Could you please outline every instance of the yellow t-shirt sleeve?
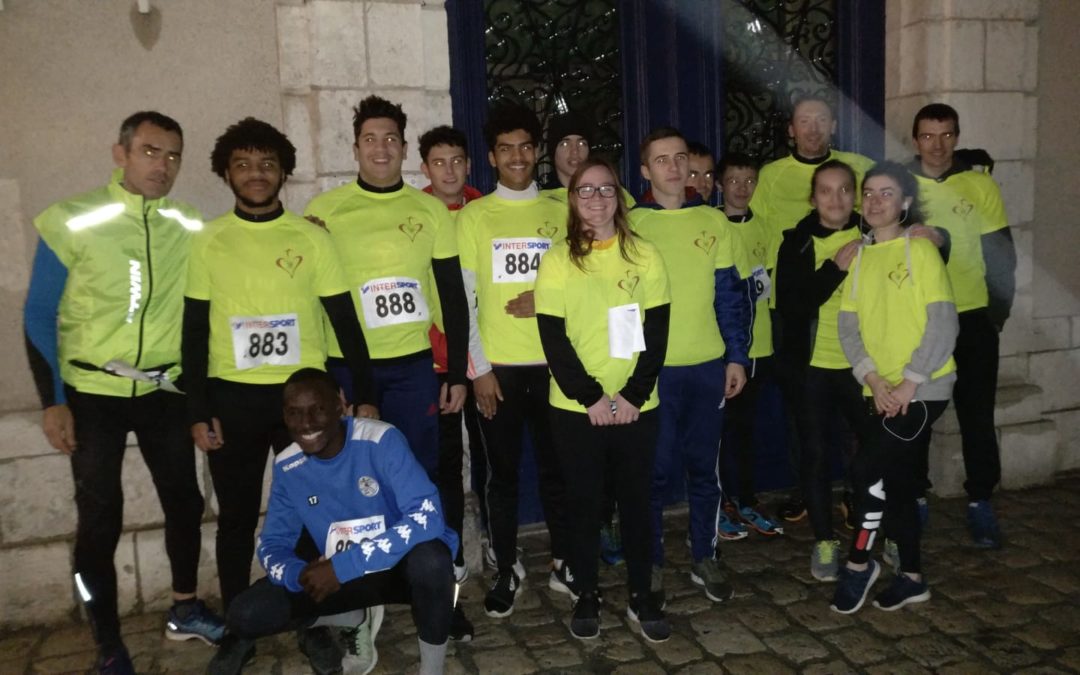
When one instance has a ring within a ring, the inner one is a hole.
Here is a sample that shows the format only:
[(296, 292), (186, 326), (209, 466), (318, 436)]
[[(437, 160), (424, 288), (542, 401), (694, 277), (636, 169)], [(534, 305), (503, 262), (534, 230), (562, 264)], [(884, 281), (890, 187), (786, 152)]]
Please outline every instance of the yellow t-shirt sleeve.
[(1004, 228), (1008, 226), (1006, 214), (999, 187), (990, 176), (986, 176), (985, 186), (980, 186), (983, 198), (983, 202), (980, 211), (980, 234), (988, 234)]

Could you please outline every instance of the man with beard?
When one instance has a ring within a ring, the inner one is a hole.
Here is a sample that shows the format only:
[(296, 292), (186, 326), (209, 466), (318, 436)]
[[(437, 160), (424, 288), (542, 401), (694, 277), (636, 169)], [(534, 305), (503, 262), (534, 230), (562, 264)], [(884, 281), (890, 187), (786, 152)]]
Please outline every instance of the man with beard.
[[(193, 242), (185, 297), (183, 339), (183, 363), (187, 379), (189, 421), (195, 444), (206, 453), (220, 507), (216, 547), (222, 597), (225, 608), (248, 585), (268, 447), (278, 453), (290, 443), (280, 405), (285, 380), (299, 368), (324, 368), (327, 356), (323, 309), (349, 365), (360, 416), (376, 417), (368, 351), (348, 290), (345, 275), (328, 232), (283, 208), (278, 194), (295, 166), (295, 148), (281, 132), (266, 123), (249, 117), (230, 127), (217, 141), (211, 156), (212, 167), (237, 196), (235, 210), (211, 221)], [(325, 628), (301, 634), (301, 645), (317, 673), (340, 665), (341, 653)]]

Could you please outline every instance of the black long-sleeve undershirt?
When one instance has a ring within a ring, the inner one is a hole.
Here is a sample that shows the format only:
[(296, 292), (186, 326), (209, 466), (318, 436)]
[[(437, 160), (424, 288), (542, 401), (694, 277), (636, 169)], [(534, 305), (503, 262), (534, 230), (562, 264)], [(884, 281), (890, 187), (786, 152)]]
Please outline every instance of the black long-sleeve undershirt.
[(447, 339), (447, 379), (450, 384), (465, 384), (467, 380), (469, 330), (469, 309), (463, 282), (459, 258), (455, 256), (450, 258), (432, 260), (432, 269), (438, 291), (443, 319), (443, 326)]
[(319, 297), (333, 329), (343, 356), (351, 372), (355, 404), (363, 404), (376, 405), (377, 401), (369, 351), (358, 318), (350, 292), (346, 292), (339, 295)]

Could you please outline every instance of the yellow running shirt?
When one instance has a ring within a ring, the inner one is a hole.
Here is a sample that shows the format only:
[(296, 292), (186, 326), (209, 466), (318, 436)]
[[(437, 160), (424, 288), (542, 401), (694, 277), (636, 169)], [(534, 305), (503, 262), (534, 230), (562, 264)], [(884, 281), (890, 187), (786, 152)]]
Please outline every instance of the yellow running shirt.
[(752, 334), (752, 342), (749, 353), (749, 358), (761, 358), (773, 355), (772, 328), (771, 315), (769, 309), (773, 294), (770, 270), (767, 266), (770, 237), (762, 223), (756, 216), (745, 222), (736, 222), (727, 217), (722, 211), (718, 211), (723, 215), (738, 238), (748, 258), (758, 297), (755, 304)]
[(523, 292), (533, 290), (540, 262), (553, 243), (566, 238), (567, 205), (541, 195), (530, 199), (510, 200), (493, 193), (468, 203), (458, 214), (457, 234), (462, 270), (475, 276), (479, 328), (484, 354), (493, 365), (513, 365), (538, 364), (545, 363), (535, 318), (516, 318), (505, 312), (505, 305)]
[[(846, 369), (851, 367), (840, 344), (838, 332), (838, 315), (840, 310), (842, 285), (837, 287), (827, 301), (819, 307), (810, 365), (826, 369)], [(815, 264), (814, 269), (818, 270), (826, 260), (831, 260), (844, 245), (860, 238), (859, 227), (852, 227), (848, 229), (835, 232), (827, 237), (811, 236), (814, 248)]]
[[(655, 247), (642, 239), (635, 240), (637, 251), (630, 254), (636, 261), (630, 264), (623, 258), (616, 238), (594, 244), (592, 252), (585, 258), (585, 272), (570, 261), (568, 244), (564, 240), (554, 245), (542, 261), (536, 283), (536, 313), (564, 318), (569, 340), (586, 371), (599, 382), (606, 394), (613, 399), (626, 384), (634, 370), (640, 352), (634, 352), (631, 358), (618, 358), (611, 355), (609, 331), (617, 329), (609, 324), (609, 312), (622, 310), (633, 311), (643, 326), (645, 310), (670, 303), (668, 279), (661, 256)], [(553, 407), (574, 412), (588, 412), (584, 406), (565, 395), (557, 385), (549, 388), (549, 402)], [(641, 408), (642, 412), (655, 408), (659, 404), (655, 385)]]
[[(458, 254), (451, 214), (440, 200), (408, 185), (392, 192), (381, 193), (365, 190), (354, 181), (317, 196), (308, 205), (305, 214), (316, 216), (325, 222), (341, 258), (372, 359), (385, 359), (421, 352), (431, 347), (428, 331), (432, 321), (432, 308), (438, 300), (434, 294), (431, 272), (432, 259), (452, 258)], [(340, 349), (331, 332), (329, 346), (330, 356), (341, 357)]]
[(249, 222), (230, 212), (212, 221), (194, 237), (189, 263), (186, 297), (210, 302), (209, 376), (249, 384), (280, 384), (294, 372), (305, 367), (325, 369), (326, 341), (321, 298), (343, 293), (349, 288), (332, 240), (324, 230), (289, 211), (268, 222)]
[[(768, 269), (774, 269), (783, 232), (792, 228), (813, 209), (810, 203), (812, 175), (814, 171), (821, 162), (813, 163), (800, 162), (792, 154), (764, 165), (759, 174), (758, 185), (749, 204), (756, 218), (762, 218), (772, 237)], [(835, 159), (848, 164), (856, 173), (856, 211), (859, 207), (862, 178), (866, 171), (873, 166), (873, 160), (861, 155), (831, 149), (824, 161)]]
[(951, 250), (947, 268), (955, 295), (958, 312), (986, 307), (988, 303), (985, 262), (982, 253), (982, 236), (1007, 227), (1007, 220), (999, 188), (991, 176), (980, 172), (970, 170), (953, 174), (941, 181), (917, 176), (928, 224), (948, 230), (951, 240)]
[(669, 276), (672, 301), (669, 334), (665, 365), (679, 366), (694, 365), (723, 357), (725, 350), (713, 304), (715, 293), (715, 270), (736, 267), (742, 279), (750, 275), (749, 261), (726, 218), (717, 209), (704, 205), (686, 208), (672, 209), (635, 208), (630, 213), (631, 226), (639, 234), (655, 245), (662, 255)]
[[(920, 344), (927, 325), (927, 306), (936, 302), (953, 302), (953, 294), (945, 267), (938, 250), (932, 242), (923, 238), (902, 236), (890, 241), (862, 247), (843, 285), (840, 311), (856, 312), (862, 342), (879, 375), (895, 386), (902, 382), (904, 369)], [(955, 362), (951, 356), (947, 363), (930, 376), (933, 380), (956, 370)], [(872, 395), (868, 385), (863, 387), (863, 395)]]

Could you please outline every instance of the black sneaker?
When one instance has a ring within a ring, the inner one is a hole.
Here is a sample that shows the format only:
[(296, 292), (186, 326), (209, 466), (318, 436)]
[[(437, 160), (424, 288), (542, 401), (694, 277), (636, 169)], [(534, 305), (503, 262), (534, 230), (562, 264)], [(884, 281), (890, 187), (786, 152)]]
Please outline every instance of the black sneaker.
[(805, 518), (807, 514), (805, 503), (801, 498), (793, 497), (781, 505), (777, 512), (778, 516), (789, 522), (798, 522)]
[(845, 565), (840, 568), (837, 578), (833, 601), (830, 607), (834, 611), (844, 614), (850, 614), (859, 610), (865, 601), (871, 587), (878, 577), (881, 569), (877, 562), (872, 559), (868, 561), (868, 567), (862, 571), (853, 571)]
[(873, 602), (874, 607), (887, 611), (897, 610), (909, 604), (924, 602), (930, 600), (931, 594), (925, 581), (915, 581), (903, 573), (896, 575), (886, 590), (878, 594)]
[(342, 660), (345, 654), (345, 650), (335, 638), (330, 628), (325, 626), (297, 630), (297, 640), (300, 651), (308, 658), (310, 666), (316, 675), (336, 675), (342, 673)]
[(521, 580), (514, 571), (512, 569), (498, 572), (495, 577), (493, 585), (486, 595), (484, 602), (485, 612), (488, 616), (496, 618), (503, 618), (512, 614), (516, 596), (521, 590)]
[(553, 565), (549, 578), (548, 586), (552, 590), (570, 595), (572, 600), (576, 600), (578, 596), (574, 589), (575, 583), (573, 575), (568, 565), (564, 562), (560, 568)]
[(570, 625), (570, 630), (573, 636), (581, 640), (593, 639), (599, 636), (600, 628), (600, 617), (599, 613), (600, 601), (598, 593), (593, 591), (580, 594), (574, 604), (573, 613)]
[(136, 672), (128, 652), (124, 646), (121, 644), (113, 648), (103, 648), (96, 662), (95, 666), (99, 675), (135, 675)]
[(649, 642), (663, 642), (669, 639), (671, 635), (671, 627), (662, 610), (654, 603), (651, 593), (643, 596), (639, 594), (632, 594), (627, 609), (627, 617), (633, 622), (638, 624), (642, 635)]
[(207, 666), (206, 675), (238, 675), (242, 669), (255, 655), (255, 641), (241, 638), (231, 634), (226, 634), (220, 643), (219, 647)]
[(474, 635), (474, 626), (465, 615), (462, 607), (459, 603), (454, 609), (451, 619), (449, 634), (450, 639), (459, 642), (470, 642)]

